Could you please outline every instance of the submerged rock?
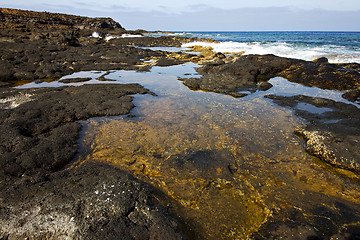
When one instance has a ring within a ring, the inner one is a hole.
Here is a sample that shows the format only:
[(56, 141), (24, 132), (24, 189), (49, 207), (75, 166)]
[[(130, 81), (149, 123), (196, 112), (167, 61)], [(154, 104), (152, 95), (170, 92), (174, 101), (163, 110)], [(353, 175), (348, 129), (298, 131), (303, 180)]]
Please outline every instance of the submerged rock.
[(65, 79), (59, 80), (59, 82), (66, 83), (71, 83), (82, 82), (86, 82), (91, 80), (93, 78), (67, 78)]
[[(264, 239), (285, 239), (298, 240), (321, 239), (359, 239), (360, 226), (358, 224), (354, 224), (351, 222), (358, 218), (358, 214), (353, 212), (351, 207), (337, 201), (330, 205), (332, 206), (322, 205), (318, 205), (313, 208), (310, 215), (304, 215), (301, 209), (294, 207), (287, 208), (282, 216), (282, 220), (277, 217), (273, 217), (260, 228), (258, 232), (253, 235), (252, 238), (257, 240)], [(340, 228), (335, 222), (340, 220), (344, 223)]]
[(268, 82), (260, 82), (262, 83), (258, 83), (257, 88), (258, 90), (262, 91), (266, 91), (274, 86), (270, 83)]
[(88, 77), (90, 78), (68, 78), (60, 80), (59, 81), (59, 82), (66, 83), (73, 83), (80, 82), (84, 82), (92, 80), (92, 78)]
[(324, 161), (338, 167), (347, 169), (355, 171), (360, 173), (360, 163), (359, 159), (360, 155), (360, 150), (358, 146), (359, 144), (360, 138), (355, 135), (360, 135), (360, 131), (355, 132), (349, 136), (345, 133), (337, 131), (335, 128), (327, 128), (311, 126), (307, 126), (300, 128), (296, 129), (295, 132), (304, 138), (306, 142), (307, 146), (307, 150), (310, 154), (318, 157)]
[[(354, 171), (360, 174), (360, 109), (353, 105), (322, 98), (304, 96), (300, 95), (291, 97), (271, 95), (267, 95), (266, 97), (271, 99), (276, 103), (282, 106), (289, 106), (295, 110), (296, 115), (303, 118), (310, 123), (295, 130), (296, 133), (305, 139), (307, 146), (307, 150), (310, 154), (315, 156), (326, 162), (338, 167)], [(317, 108), (320, 110), (325, 108), (325, 111), (315, 112), (297, 108), (299, 103), (304, 103)]]

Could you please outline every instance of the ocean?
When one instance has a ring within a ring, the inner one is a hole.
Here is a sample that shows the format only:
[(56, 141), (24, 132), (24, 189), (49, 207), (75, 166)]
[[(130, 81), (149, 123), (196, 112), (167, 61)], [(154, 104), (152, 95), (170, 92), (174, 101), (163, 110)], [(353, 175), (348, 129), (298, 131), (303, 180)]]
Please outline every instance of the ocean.
[[(330, 62), (336, 63), (353, 62), (360, 63), (360, 32), (316, 32), (302, 31), (298, 32), (294, 31), (289, 31), (283, 32), (276, 31), (272, 32), (183, 32), (167, 33), (166, 35), (173, 35), (187, 37), (193, 37), (213, 39), (220, 43), (205, 43), (207, 42), (183, 44), (183, 47), (188, 47), (197, 44), (197, 45), (210, 46), (217, 52), (244, 52), (244, 54), (273, 54), (278, 56), (308, 60), (313, 60), (320, 57), (327, 57)], [(163, 33), (151, 34), (154, 35), (164, 35)]]

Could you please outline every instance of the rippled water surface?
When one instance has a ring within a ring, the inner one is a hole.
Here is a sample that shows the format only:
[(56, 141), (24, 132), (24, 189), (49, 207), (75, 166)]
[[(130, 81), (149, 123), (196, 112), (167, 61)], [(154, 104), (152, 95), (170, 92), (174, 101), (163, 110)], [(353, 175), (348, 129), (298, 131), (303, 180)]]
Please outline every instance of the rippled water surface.
[[(198, 77), (194, 69), (195, 64), (189, 63), (183, 65), (168, 67), (153, 67), (151, 72), (113, 71), (105, 77), (120, 83), (139, 83), (154, 92), (159, 96), (136, 95), (134, 101), (135, 106), (130, 115), (92, 119), (82, 122), (83, 128), (80, 141), (80, 153), (77, 157), (75, 165), (88, 161), (98, 161), (110, 164), (134, 175), (144, 181), (151, 184), (170, 197), (169, 212), (181, 219), (196, 235), (209, 239), (246, 239), (262, 225), (270, 217), (292, 208), (300, 209), (305, 214), (309, 214), (318, 205), (331, 205), (335, 199), (360, 204), (360, 196), (357, 183), (341, 174), (334, 174), (330, 167), (319, 163), (306, 154), (303, 141), (293, 134), (294, 129), (305, 122), (296, 116), (291, 109), (279, 107), (262, 96), (269, 93), (295, 94), (296, 84), (289, 84), (286, 80), (278, 78), (271, 80), (274, 87), (267, 92), (257, 92), (241, 99), (214, 93), (189, 90), (177, 77)], [(285, 82), (289, 85), (287, 91), (284, 86)], [(337, 96), (340, 92), (332, 92)]]

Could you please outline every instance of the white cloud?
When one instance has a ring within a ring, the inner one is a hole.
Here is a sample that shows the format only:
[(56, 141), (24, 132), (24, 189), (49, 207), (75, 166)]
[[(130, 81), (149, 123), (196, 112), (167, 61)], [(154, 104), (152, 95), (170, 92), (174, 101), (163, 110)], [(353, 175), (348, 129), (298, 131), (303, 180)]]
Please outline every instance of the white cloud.
[[(86, 10), (100, 10), (104, 12), (124, 9), (131, 9), (139, 11), (161, 11), (171, 13), (193, 11), (193, 8), (197, 6), (206, 6), (226, 10), (241, 8), (274, 7), (289, 7), (307, 9), (307, 10), (316, 9), (343, 11), (360, 10), (360, 0), (278, 0), (221, 0), (183, 0), (179, 1), (159, 0), (154, 0), (150, 1), (146, 0), (122, 0), (118, 1), (110, 0), (79, 0), (75, 1), (67, 0), (63, 0), (59, 2), (54, 3), (62, 8), (69, 7), (82, 8)], [(34, 0), (30, 1), (26, 0), (2, 0), (2, 6), (16, 6), (19, 8), (30, 8), (35, 5), (54, 4), (46, 0)]]
[[(253, 31), (260, 30), (360, 30), (360, 9), (356, 10), (360, 2), (355, 4), (351, 11), (345, 11), (344, 9), (334, 10), (327, 10), (316, 8), (314, 4), (310, 5), (310, 0), (302, 0), (303, 7), (297, 7), (299, 1), (291, 0), (276, 0), (264, 2), (264, 0), (258, 0), (246, 1), (247, 5), (253, 4), (258, 6), (263, 3), (262, 7), (243, 6), (239, 6), (239, 1), (235, 3), (229, 0), (219, 1), (211, 1), (200, 0), (194, 1), (186, 0), (175, 3), (171, 3), (160, 0), (145, 2), (138, 0), (134, 0), (127, 5), (121, 1), (115, 1), (104, 0), (100, 2), (92, 0), (88, 1), (79, 0), (70, 3), (68, 0), (64, 0), (55, 4), (51, 3), (43, 3), (43, 0), (35, 0), (30, 2), (26, 0), (12, 0), (10, 5), (10, 0), (1, 0), (5, 2), (4, 7), (10, 7), (43, 11), (58, 12), (95, 17), (111, 17), (118, 21), (127, 29), (136, 29), (141, 28), (149, 30), (245, 30)], [(341, 1), (326, 1), (331, 8)], [(270, 7), (266, 5), (281, 5), (286, 3), (291, 6)], [(317, 0), (316, 3), (322, 5), (324, 0)], [(173, 6), (180, 6), (175, 11)], [(153, 4), (157, 4), (158, 8), (154, 8)], [(221, 3), (223, 7), (216, 7)], [(354, 1), (348, 0), (347, 3)], [(144, 5), (140, 6), (142, 2)]]
[(187, 30), (200, 31), (273, 31), (277, 30), (282, 31), (329, 31), (333, 30), (340, 31), (356, 31), (360, 30), (358, 23), (360, 20), (360, 11), (350, 11), (344, 12), (340, 11), (312, 10), (306, 10), (294, 8), (281, 7), (273, 8), (242, 8), (230, 10), (225, 10), (214, 8), (203, 8), (193, 12), (184, 12), (177, 15), (148, 12), (123, 14), (121, 13), (114, 17), (126, 28), (133, 29), (141, 28), (149, 30), (172, 30), (185, 31)]

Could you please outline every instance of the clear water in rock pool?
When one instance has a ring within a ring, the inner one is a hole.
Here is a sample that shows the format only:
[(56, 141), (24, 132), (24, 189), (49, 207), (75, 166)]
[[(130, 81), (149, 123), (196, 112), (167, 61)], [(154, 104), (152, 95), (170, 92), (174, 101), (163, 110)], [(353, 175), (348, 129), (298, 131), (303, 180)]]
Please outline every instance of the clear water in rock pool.
[[(309, 216), (317, 206), (333, 206), (335, 201), (345, 202), (353, 207), (356, 211), (360, 211), (360, 198), (359, 185), (350, 178), (358, 179), (358, 175), (345, 172), (341, 175), (334, 174), (325, 164), (319, 164), (306, 154), (303, 141), (293, 134), (293, 129), (305, 122), (292, 114), (292, 109), (279, 107), (262, 95), (286, 90), (275, 86), (267, 92), (257, 92), (243, 98), (235, 98), (226, 95), (190, 90), (176, 78), (197, 76), (192, 63), (169, 67), (153, 67), (152, 72), (114, 71), (105, 77), (123, 83), (138, 83), (155, 92), (159, 96), (136, 95), (134, 101), (135, 107), (129, 116), (95, 118), (82, 122), (83, 129), (79, 143), (80, 149), (74, 167), (86, 161), (99, 161), (115, 166), (156, 187), (172, 199), (168, 211), (178, 218), (201, 239), (246, 239), (271, 217), (280, 216), (287, 218), (286, 212), (296, 208), (305, 216)], [(273, 83), (284, 81), (283, 79), (272, 79)], [(289, 84), (289, 93), (291, 88), (298, 85)]]

